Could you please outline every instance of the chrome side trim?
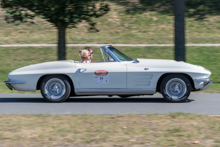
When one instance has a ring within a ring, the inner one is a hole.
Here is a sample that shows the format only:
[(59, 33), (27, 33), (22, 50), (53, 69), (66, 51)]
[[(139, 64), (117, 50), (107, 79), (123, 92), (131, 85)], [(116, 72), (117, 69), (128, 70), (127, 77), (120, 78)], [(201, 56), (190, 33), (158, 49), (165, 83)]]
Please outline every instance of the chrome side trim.
[(154, 88), (150, 88), (148, 89), (75, 89), (75, 93), (78, 95), (120, 95), (118, 94), (123, 95), (129, 95), (127, 94), (131, 95), (146, 94), (152, 94), (156, 93), (156, 89)]

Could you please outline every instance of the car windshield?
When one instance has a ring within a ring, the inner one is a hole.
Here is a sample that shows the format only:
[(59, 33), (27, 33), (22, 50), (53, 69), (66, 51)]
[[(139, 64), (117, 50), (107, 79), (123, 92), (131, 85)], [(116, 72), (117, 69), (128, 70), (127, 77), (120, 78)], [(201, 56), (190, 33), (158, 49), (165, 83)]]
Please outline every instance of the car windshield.
[(118, 50), (113, 47), (108, 47), (108, 48), (119, 60), (124, 61), (130, 61), (135, 60), (127, 56)]

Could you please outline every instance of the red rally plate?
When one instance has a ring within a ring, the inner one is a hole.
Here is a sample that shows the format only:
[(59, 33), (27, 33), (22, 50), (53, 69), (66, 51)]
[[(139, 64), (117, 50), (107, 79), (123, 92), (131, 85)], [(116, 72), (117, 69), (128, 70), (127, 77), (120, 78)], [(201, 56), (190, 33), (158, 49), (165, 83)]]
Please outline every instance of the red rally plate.
[(94, 72), (95, 75), (100, 76), (104, 76), (108, 74), (108, 71), (104, 70), (98, 70)]

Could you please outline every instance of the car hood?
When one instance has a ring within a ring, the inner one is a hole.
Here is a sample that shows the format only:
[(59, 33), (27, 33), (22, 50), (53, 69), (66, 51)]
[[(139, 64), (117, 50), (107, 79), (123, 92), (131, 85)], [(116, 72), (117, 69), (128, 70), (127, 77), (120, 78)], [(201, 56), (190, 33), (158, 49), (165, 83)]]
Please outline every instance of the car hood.
[(148, 68), (154, 68), (154, 69), (156, 68), (162, 70), (162, 69), (166, 69), (172, 71), (181, 71), (179, 70), (184, 71), (191, 71), (189, 72), (193, 71), (193, 72), (197, 71), (209, 73), (211, 74), (211, 72), (203, 67), (198, 65), (195, 65), (181, 61), (170, 60), (166, 59), (143, 59), (139, 58), (136, 60), (138, 60), (140, 64), (146, 66)]

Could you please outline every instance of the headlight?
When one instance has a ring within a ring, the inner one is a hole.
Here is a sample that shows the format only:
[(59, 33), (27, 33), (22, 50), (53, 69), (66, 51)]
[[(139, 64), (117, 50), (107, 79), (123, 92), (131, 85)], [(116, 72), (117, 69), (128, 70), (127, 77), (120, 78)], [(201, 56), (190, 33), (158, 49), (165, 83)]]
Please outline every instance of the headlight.
[(202, 74), (201, 78), (207, 78), (212, 74)]

